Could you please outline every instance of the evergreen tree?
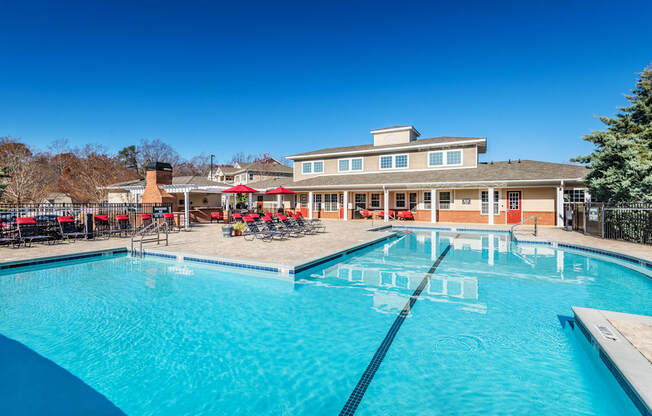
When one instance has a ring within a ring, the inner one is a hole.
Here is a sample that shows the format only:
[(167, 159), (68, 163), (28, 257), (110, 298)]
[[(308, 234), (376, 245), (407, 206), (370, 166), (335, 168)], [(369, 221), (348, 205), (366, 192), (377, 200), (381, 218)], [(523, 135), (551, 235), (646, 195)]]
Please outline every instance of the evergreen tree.
[(619, 108), (620, 112), (614, 117), (599, 117), (606, 126), (606, 130), (593, 132), (584, 136), (584, 140), (594, 143), (596, 150), (589, 155), (578, 157), (572, 160), (586, 164), (591, 170), (584, 179), (594, 200), (613, 203), (626, 202), (652, 202), (652, 65), (650, 65), (641, 74), (631, 95), (625, 96), (631, 105)]

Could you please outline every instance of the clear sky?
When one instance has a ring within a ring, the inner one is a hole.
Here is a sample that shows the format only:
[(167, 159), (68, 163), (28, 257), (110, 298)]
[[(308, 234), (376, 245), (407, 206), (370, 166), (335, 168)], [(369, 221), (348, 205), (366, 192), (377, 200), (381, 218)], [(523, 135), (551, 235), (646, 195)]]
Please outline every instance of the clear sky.
[(436, 2), (280, 1), (251, 2), (147, 1), (53, 1), (49, 2), (0, 0), (0, 136), (11, 135), (43, 149), (54, 139), (67, 138), (74, 144), (102, 143), (114, 151), (145, 138), (159, 138), (173, 146), (186, 158), (202, 152), (215, 154), (220, 161), (237, 151), (286, 155), (320, 148), (372, 142), (369, 130), (394, 124), (413, 124), (425, 138), (444, 135), (488, 137), (488, 152), (482, 160), (531, 159), (563, 162), (592, 148), (581, 140), (582, 135), (602, 126), (595, 115), (613, 115), (645, 66), (652, 62), (652, 2), (600, 1)]

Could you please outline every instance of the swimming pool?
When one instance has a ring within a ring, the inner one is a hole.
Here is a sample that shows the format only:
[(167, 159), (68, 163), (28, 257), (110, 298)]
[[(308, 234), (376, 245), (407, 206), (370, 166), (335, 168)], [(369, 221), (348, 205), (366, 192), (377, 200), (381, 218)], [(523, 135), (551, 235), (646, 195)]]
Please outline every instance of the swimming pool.
[[(639, 413), (603, 364), (596, 360), (581, 333), (561, 326), (558, 315), (571, 315), (571, 305), (652, 315), (652, 279), (638, 272), (603, 260), (545, 246), (511, 244), (506, 235), (415, 231), (302, 272), (290, 280), (268, 274), (146, 257), (115, 256), (0, 272), (0, 332), (67, 370), (129, 415), (233, 414), (316, 415), (340, 413), (344, 409), (362, 415), (511, 414), (622, 415)], [(420, 289), (420, 295), (407, 311), (405, 307), (413, 294)]]

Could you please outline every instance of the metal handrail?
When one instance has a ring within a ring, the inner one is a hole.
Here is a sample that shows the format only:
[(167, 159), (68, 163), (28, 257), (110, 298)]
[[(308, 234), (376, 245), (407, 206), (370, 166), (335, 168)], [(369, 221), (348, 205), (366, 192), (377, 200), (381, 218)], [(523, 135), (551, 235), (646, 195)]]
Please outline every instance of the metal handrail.
[(523, 224), (528, 221), (532, 219), (534, 219), (534, 236), (536, 237), (538, 233), (538, 220), (536, 216), (531, 216), (529, 217), (524, 219), (518, 223), (513, 225), (510, 229), (510, 236), (513, 238), (515, 228), (518, 226)]
[[(143, 258), (143, 242), (152, 242), (156, 241), (157, 245), (160, 244), (161, 238), (160, 234), (161, 232), (161, 227), (163, 227), (165, 231), (165, 245), (168, 246), (168, 231), (169, 227), (166, 221), (161, 222), (153, 222), (145, 227), (141, 229), (132, 235), (131, 240), (131, 253), (134, 254), (134, 242), (136, 238), (140, 236), (139, 245), (139, 256)], [(152, 235), (156, 232), (156, 238), (146, 239), (145, 240), (145, 236)]]

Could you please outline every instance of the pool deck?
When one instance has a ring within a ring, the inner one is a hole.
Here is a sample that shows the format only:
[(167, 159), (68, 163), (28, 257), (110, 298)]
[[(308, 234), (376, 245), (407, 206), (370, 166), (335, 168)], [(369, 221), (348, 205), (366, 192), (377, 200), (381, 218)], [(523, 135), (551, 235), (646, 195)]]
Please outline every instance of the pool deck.
[(576, 322), (589, 341), (598, 351), (601, 358), (643, 415), (652, 415), (652, 317), (587, 308), (573, 307)]

